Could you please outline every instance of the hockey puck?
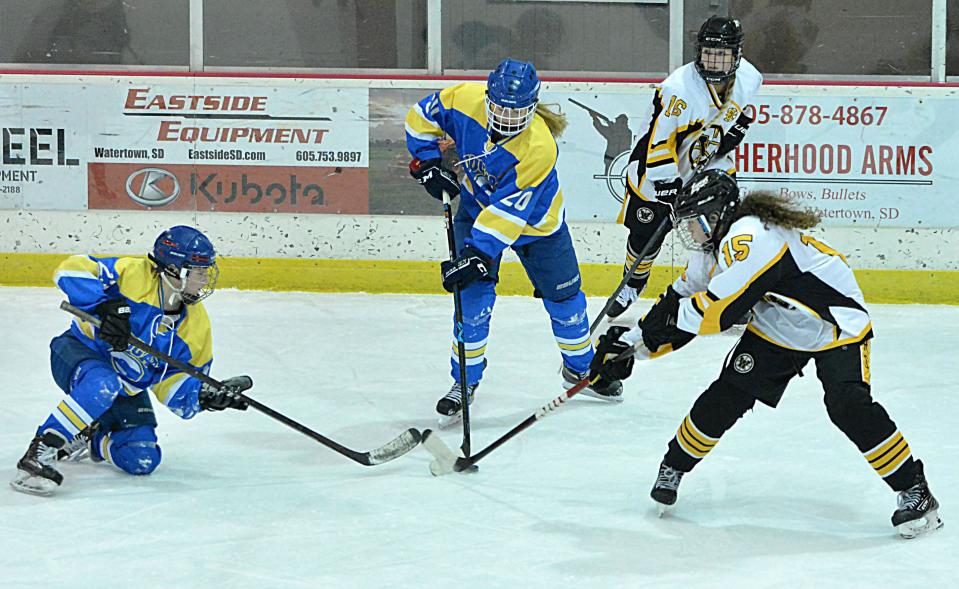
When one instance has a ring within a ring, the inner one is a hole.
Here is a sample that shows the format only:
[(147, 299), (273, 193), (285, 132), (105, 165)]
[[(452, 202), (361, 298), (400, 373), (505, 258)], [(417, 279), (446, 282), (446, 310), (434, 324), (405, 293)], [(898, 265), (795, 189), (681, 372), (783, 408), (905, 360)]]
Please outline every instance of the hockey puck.
[(478, 466), (470, 462), (462, 457), (458, 457), (456, 461), (453, 468), (458, 472), (462, 472), (473, 473), (478, 471)]

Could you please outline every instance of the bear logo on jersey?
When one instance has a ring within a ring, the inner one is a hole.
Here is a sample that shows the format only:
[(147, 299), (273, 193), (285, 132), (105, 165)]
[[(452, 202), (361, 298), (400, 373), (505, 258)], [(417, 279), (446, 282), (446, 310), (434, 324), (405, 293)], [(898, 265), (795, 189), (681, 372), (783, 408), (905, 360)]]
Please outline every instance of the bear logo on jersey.
[(692, 141), (688, 151), (689, 160), (694, 167), (698, 167), (709, 160), (713, 154), (718, 150), (723, 136), (723, 130), (721, 126), (717, 125), (712, 125), (702, 131), (700, 135)]
[(650, 223), (654, 218), (654, 212), (650, 208), (646, 207), (641, 207), (637, 210), (636, 215), (637, 219), (642, 223)]
[(736, 372), (743, 374), (750, 372), (754, 367), (755, 363), (753, 357), (747, 353), (740, 353), (735, 359), (733, 363), (733, 367)]

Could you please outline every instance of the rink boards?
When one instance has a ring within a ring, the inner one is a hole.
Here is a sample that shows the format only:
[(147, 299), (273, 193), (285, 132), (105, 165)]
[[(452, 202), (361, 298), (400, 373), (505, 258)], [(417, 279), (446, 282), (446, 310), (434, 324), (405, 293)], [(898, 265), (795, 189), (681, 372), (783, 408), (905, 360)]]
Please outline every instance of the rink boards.
[[(222, 285), (248, 289), (440, 293), (435, 262), (447, 256), (439, 207), (407, 176), (403, 119), (410, 104), (429, 91), (463, 80), (437, 78), (379, 79), (274, 76), (134, 75), (89, 72), (77, 74), (0, 74), (0, 124), (4, 137), (0, 184), (0, 284), (47, 285), (55, 263), (66, 253), (143, 254), (160, 230), (175, 223), (194, 224), (211, 235), (224, 259)], [(816, 85), (775, 83), (765, 86), (751, 112), (757, 118), (737, 156), (740, 180), (745, 190), (772, 190), (816, 210), (824, 219), (818, 235), (848, 256), (871, 302), (959, 303), (959, 208), (952, 206), (952, 189), (959, 180), (959, 138), (940, 130), (959, 126), (954, 105), (957, 88), (946, 85)], [(544, 84), (543, 100), (566, 112), (570, 126), (559, 142), (561, 183), (587, 293), (602, 297), (617, 284), (626, 231), (612, 223), (621, 208), (625, 160), (632, 143), (643, 130), (652, 82), (555, 81)], [(685, 254), (668, 241), (655, 269), (650, 296), (672, 279)], [(519, 295), (532, 289), (508, 256), (499, 292)]]

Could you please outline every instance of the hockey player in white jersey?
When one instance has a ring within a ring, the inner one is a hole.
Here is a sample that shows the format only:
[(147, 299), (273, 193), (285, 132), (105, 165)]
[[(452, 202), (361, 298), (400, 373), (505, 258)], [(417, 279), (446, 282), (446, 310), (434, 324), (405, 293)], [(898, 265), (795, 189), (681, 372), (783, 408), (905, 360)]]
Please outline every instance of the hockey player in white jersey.
[(724, 433), (758, 401), (775, 408), (790, 381), (812, 359), (824, 390), (824, 401), (830, 419), (857, 447), (871, 467), (898, 495), (898, 505), (891, 522), (907, 539), (941, 527), (937, 502), (928, 489), (921, 460), (914, 460), (905, 438), (882, 406), (871, 397), (870, 362), (871, 321), (860, 288), (844, 256), (824, 242), (802, 232), (820, 222), (815, 213), (794, 209), (787, 200), (768, 192), (750, 193), (740, 202), (735, 180), (725, 172), (714, 170), (698, 174), (674, 203), (673, 224), (687, 246), (696, 250), (681, 277), (669, 287), (635, 329), (615, 326), (601, 337), (591, 369), (591, 379), (624, 379), (630, 374), (634, 358), (616, 359), (623, 351), (636, 350), (635, 357), (653, 358), (683, 346), (696, 336), (722, 332), (750, 309), (754, 312), (744, 334), (727, 357), (720, 376), (698, 397), (669, 444), (650, 496), (664, 509), (675, 502), (679, 483), (716, 445)]
[[(762, 83), (762, 76), (754, 66), (742, 57), (743, 31), (738, 20), (713, 15), (702, 26), (697, 37), (697, 59), (678, 68), (657, 88), (647, 114), (647, 126), (631, 152), (627, 169), (626, 196), (618, 221), (629, 229), (624, 274), (628, 272), (661, 223), (669, 214), (669, 205), (695, 172), (701, 169), (719, 169), (735, 173), (735, 149), (743, 139), (752, 120), (744, 111), (753, 101)], [(610, 319), (621, 315), (645, 288), (651, 268), (666, 235), (662, 233), (656, 243), (652, 243), (608, 312)]]

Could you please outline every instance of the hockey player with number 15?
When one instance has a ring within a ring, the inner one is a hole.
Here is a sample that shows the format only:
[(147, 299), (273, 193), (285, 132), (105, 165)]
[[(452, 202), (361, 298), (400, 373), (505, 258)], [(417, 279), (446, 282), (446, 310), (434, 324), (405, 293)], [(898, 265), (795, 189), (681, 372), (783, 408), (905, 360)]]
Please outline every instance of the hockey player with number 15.
[(688, 190), (681, 193), (674, 204), (673, 224), (687, 247), (696, 251), (684, 272), (632, 331), (616, 325), (600, 338), (590, 378), (625, 379), (632, 371), (633, 357), (616, 360), (622, 352), (636, 348), (636, 357), (652, 358), (680, 348), (696, 336), (723, 332), (751, 308), (753, 314), (744, 334), (728, 356), (718, 379), (698, 397), (669, 444), (650, 496), (664, 509), (676, 501), (679, 481), (705, 458), (728, 429), (758, 401), (775, 408), (789, 383), (812, 360), (824, 391), (824, 400), (830, 420), (852, 441), (872, 468), (898, 495), (898, 505), (891, 522), (907, 539), (941, 527), (937, 502), (927, 486), (922, 461), (914, 460), (905, 438), (882, 406), (872, 398), (870, 380), (870, 345), (872, 326), (860, 288), (844, 256), (824, 242), (801, 231), (819, 223), (815, 213), (794, 209), (788, 201), (771, 193), (753, 192), (740, 201), (735, 179), (720, 170), (695, 175)]

